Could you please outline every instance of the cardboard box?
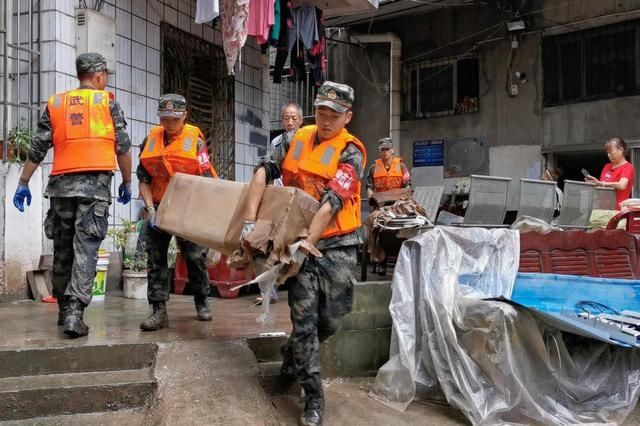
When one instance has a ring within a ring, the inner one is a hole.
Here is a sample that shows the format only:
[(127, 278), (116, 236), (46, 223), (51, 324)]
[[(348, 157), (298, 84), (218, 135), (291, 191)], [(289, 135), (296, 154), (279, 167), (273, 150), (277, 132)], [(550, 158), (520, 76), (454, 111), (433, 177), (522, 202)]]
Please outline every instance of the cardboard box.
[[(188, 175), (178, 173), (172, 178), (157, 212), (157, 226), (165, 231), (203, 246), (215, 249), (228, 256), (239, 248), (239, 240), (244, 218), (244, 201), (248, 188), (248, 184)], [(318, 202), (303, 191), (296, 188), (268, 185), (258, 210), (256, 230), (260, 233), (265, 247), (278, 256), (288, 245), (305, 232), (318, 209)]]

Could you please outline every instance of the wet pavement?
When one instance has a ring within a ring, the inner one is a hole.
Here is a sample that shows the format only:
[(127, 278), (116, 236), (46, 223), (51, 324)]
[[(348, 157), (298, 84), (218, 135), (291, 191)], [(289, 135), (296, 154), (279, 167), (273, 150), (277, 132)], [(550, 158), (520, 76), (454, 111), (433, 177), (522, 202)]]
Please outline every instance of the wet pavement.
[(150, 313), (150, 307), (146, 300), (137, 300), (108, 295), (104, 301), (94, 300), (85, 312), (85, 320), (90, 328), (89, 336), (77, 339), (67, 339), (62, 332), (62, 327), (57, 326), (57, 304), (48, 304), (29, 300), (11, 303), (0, 304), (0, 348), (17, 348), (74, 345), (96, 345), (120, 343), (160, 342), (171, 342), (177, 340), (211, 338), (234, 340), (259, 336), (263, 333), (290, 333), (289, 307), (286, 302), (286, 293), (280, 292), (280, 302), (269, 306), (273, 313), (274, 323), (270, 325), (260, 325), (256, 320), (261, 311), (259, 306), (254, 305), (255, 294), (234, 299), (209, 298), (213, 314), (213, 322), (197, 322), (192, 296), (172, 295), (168, 305), (170, 324), (169, 328), (153, 332), (142, 332), (138, 326)]

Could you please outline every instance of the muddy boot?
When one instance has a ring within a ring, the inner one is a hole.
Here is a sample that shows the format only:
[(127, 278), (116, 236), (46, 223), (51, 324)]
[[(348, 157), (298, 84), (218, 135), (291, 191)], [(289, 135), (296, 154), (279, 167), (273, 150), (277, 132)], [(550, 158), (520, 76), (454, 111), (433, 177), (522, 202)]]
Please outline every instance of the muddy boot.
[(83, 321), (83, 315), (85, 306), (77, 297), (70, 297), (68, 300), (68, 304), (66, 310), (66, 316), (64, 320), (64, 333), (70, 338), (76, 338), (88, 335), (89, 328)]
[(380, 276), (386, 276), (387, 274), (387, 268), (386, 263), (380, 263), (378, 267), (377, 274)]
[(60, 299), (58, 299), (58, 305), (59, 309), (58, 316), (57, 325), (62, 326), (64, 325), (65, 318), (66, 316), (67, 304), (68, 304), (64, 297)]
[(168, 316), (165, 302), (158, 302), (153, 304), (153, 311), (151, 315), (145, 320), (140, 324), (140, 329), (144, 331), (155, 331), (162, 328), (168, 327)]
[(319, 426), (323, 424), (324, 402), (322, 397), (315, 396), (308, 399), (305, 405), (304, 411), (299, 419), (299, 426)]
[(209, 308), (207, 297), (204, 297), (196, 297), (194, 298), (197, 315), (197, 319), (200, 321), (212, 321), (212, 314)]
[(377, 272), (377, 263), (373, 262), (375, 263), (372, 263), (371, 272), (372, 274), (376, 274)]

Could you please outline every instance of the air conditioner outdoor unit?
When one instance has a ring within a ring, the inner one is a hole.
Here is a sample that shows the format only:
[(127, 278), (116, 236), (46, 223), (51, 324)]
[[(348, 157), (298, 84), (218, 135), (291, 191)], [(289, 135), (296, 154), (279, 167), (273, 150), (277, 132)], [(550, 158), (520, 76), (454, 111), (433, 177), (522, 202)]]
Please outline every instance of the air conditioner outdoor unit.
[(110, 71), (115, 71), (116, 61), (115, 47), (116, 33), (115, 19), (94, 10), (84, 9), (76, 9), (76, 52), (78, 55), (84, 53), (99, 53), (103, 55), (107, 62), (107, 66)]

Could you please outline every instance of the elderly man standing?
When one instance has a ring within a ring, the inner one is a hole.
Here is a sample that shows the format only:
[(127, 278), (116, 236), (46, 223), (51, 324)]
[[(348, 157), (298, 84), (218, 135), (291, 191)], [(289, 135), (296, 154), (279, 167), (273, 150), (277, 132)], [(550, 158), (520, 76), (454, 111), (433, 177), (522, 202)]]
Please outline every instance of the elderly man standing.
[(130, 142), (123, 113), (113, 94), (105, 90), (108, 77), (106, 59), (98, 53), (88, 53), (77, 56), (76, 65), (79, 88), (56, 94), (50, 98), (43, 113), (13, 200), (17, 209), (24, 212), (24, 200), (30, 206), (31, 194), (27, 184), (49, 149), (53, 147), (53, 165), (45, 195), (50, 198), (50, 207), (44, 224), (46, 237), (53, 239), (54, 250), (53, 271), (53, 295), (57, 298), (59, 306), (58, 325), (64, 325), (64, 333), (71, 338), (86, 336), (90, 328), (83, 321), (84, 310), (92, 300), (92, 286), (96, 271), (98, 249), (107, 234), (109, 206), (111, 202), (111, 182), (117, 162), (122, 174), (122, 182), (118, 190), (118, 201), (125, 204), (131, 200), (131, 165)]

